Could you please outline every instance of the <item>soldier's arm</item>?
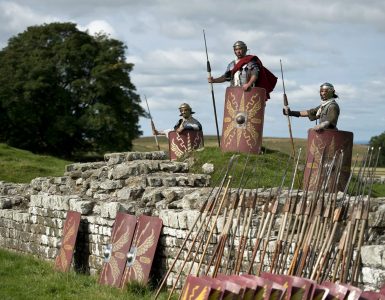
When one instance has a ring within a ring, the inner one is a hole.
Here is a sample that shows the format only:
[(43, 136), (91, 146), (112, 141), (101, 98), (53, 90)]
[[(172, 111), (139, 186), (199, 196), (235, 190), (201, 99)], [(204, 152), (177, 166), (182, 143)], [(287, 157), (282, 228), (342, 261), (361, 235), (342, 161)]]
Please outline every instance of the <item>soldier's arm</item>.
[(285, 107), (283, 109), (283, 114), (286, 115), (297, 117), (308, 117), (308, 111), (293, 111), (289, 109), (291, 108)]
[(209, 83), (222, 83), (226, 81), (226, 79), (224, 75), (221, 76), (217, 78), (209, 77), (208, 80)]

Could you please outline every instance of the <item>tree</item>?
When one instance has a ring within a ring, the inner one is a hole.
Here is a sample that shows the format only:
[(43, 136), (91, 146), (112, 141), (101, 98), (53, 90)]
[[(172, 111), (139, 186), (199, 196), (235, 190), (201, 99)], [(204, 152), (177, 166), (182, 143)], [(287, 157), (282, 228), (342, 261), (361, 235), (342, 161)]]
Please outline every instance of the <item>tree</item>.
[(140, 104), (140, 98), (135, 92), (135, 88), (129, 76), (134, 64), (126, 62), (124, 52), (126, 48), (123, 43), (102, 34), (91, 36), (86, 32), (79, 31), (74, 23), (52, 23), (39, 26), (33, 26), (9, 40), (8, 44), (0, 53), (0, 140), (12, 146), (38, 153), (46, 153), (62, 157), (72, 157), (80, 153), (93, 152), (100, 154), (111, 151), (126, 151), (132, 148), (132, 140), (142, 134), (138, 125), (139, 117), (146, 115)]
[(379, 147), (381, 147), (380, 154), (379, 152), (378, 166), (381, 167), (385, 167), (385, 130), (384, 132), (377, 136), (372, 136), (369, 142), (369, 145), (374, 148), (375, 153), (377, 153)]

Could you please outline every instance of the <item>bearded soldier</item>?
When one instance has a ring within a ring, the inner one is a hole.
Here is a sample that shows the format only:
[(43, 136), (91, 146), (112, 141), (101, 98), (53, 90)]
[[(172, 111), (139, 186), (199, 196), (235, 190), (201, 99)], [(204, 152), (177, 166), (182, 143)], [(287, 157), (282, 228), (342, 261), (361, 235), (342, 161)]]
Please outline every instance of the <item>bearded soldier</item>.
[(259, 58), (254, 55), (246, 55), (248, 49), (246, 44), (242, 41), (238, 41), (234, 43), (233, 48), (236, 59), (229, 63), (225, 73), (221, 76), (217, 78), (209, 77), (208, 80), (209, 83), (222, 83), (226, 81), (230, 81), (230, 86), (233, 87), (237, 86), (242, 87), (245, 92), (252, 87), (260, 87), (265, 88), (267, 97), (270, 98), (269, 93), (274, 89), (277, 79), (269, 70), (265, 68)]
[(199, 121), (192, 117), (192, 116), (195, 112), (192, 111), (192, 109), (189, 104), (185, 103), (182, 103), (179, 107), (180, 116), (182, 117), (176, 124), (173, 129), (168, 129), (161, 131), (159, 131), (154, 128), (153, 129), (153, 134), (156, 135), (164, 135), (168, 136), (168, 133), (173, 130), (174, 130), (178, 133), (180, 133), (185, 130), (191, 130), (200, 131), (202, 130), (202, 126)]
[(337, 123), (340, 111), (339, 106), (336, 101), (336, 99), (338, 96), (335, 92), (334, 86), (330, 83), (326, 82), (320, 86), (320, 92), (321, 104), (317, 107), (309, 110), (301, 111), (292, 111), (288, 108), (284, 108), (283, 111), (284, 115), (287, 115), (297, 117), (308, 117), (312, 121), (319, 119), (319, 124), (312, 128), (317, 131), (321, 131), (324, 129), (337, 129)]

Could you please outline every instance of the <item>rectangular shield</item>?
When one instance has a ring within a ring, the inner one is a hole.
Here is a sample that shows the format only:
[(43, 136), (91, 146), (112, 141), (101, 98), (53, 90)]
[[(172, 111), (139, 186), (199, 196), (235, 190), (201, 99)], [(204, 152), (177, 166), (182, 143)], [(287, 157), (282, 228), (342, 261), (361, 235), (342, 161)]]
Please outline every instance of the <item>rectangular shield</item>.
[(126, 282), (133, 281), (137, 281), (143, 283), (147, 283), (149, 278), (150, 273), (159, 238), (162, 227), (162, 219), (153, 216), (139, 215), (134, 239), (127, 256), (128, 257), (122, 283), (122, 287)]
[(252, 88), (248, 91), (244, 91), (241, 87), (229, 87), (226, 89), (224, 114), (223, 121), (223, 125), (221, 143), (221, 150), (224, 152), (233, 152), (252, 153), (259, 154), (262, 146), (263, 127), (265, 106), (266, 92), (264, 88)]
[(66, 273), (69, 269), (72, 261), (76, 239), (80, 222), (81, 214), (78, 212), (72, 211), (68, 211), (67, 214), (66, 219), (64, 224), (60, 250), (58, 255), (55, 260), (55, 269)]
[(118, 212), (114, 223), (111, 235), (111, 242), (108, 246), (99, 280), (100, 284), (120, 287), (121, 282), (127, 259), (127, 254), (130, 248), (136, 227), (137, 219), (135, 216), (120, 212)]
[(168, 135), (170, 160), (175, 160), (181, 157), (184, 153), (201, 148), (204, 146), (203, 132), (194, 130), (183, 130), (180, 134), (175, 131), (170, 131)]
[(183, 300), (199, 299), (200, 300), (208, 300), (209, 298), (211, 287), (209, 282), (202, 278), (197, 277), (190, 275), (189, 274), (184, 285), (180, 299)]

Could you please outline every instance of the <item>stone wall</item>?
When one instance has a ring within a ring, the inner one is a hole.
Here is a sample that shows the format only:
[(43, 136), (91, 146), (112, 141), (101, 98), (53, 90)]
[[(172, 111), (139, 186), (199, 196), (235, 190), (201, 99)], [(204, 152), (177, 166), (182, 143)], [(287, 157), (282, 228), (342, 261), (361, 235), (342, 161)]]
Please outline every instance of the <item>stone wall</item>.
[[(74, 261), (74, 268), (96, 275), (101, 270), (104, 249), (109, 242), (112, 227), (117, 212), (121, 211), (137, 215), (144, 214), (158, 216), (163, 220), (163, 227), (154, 264), (153, 280), (159, 280), (171, 264), (185, 238), (198, 216), (204, 201), (213, 196), (218, 188), (210, 188), (210, 175), (188, 173), (188, 164), (181, 162), (170, 162), (165, 152), (136, 152), (105, 154), (105, 161), (92, 163), (78, 163), (67, 166), (63, 177), (35, 178), (28, 184), (16, 184), (0, 182), (0, 247), (24, 253), (29, 253), (43, 259), (54, 260), (58, 252), (64, 221), (68, 210), (80, 211), (82, 215)], [(385, 280), (385, 262), (383, 258), (383, 247), (385, 222), (383, 216), (385, 205), (383, 198), (374, 201), (369, 217), (370, 235), (368, 239), (370, 244), (362, 249), (363, 264), (361, 282), (369, 289), (377, 289)], [(218, 240), (218, 236), (223, 228), (223, 220), (219, 218), (209, 247), (214, 247)], [(259, 188), (258, 193), (259, 209), (269, 198), (270, 192)], [(245, 252), (245, 260), (250, 257), (255, 239), (250, 239)], [(175, 274), (169, 277), (168, 286), (173, 283)], [(184, 260), (183, 255), (177, 264), (181, 265)], [(287, 192), (282, 194), (282, 201), (286, 198)], [(279, 230), (276, 223), (275, 233)], [(253, 224), (254, 231), (258, 224)], [(381, 258), (373, 260), (373, 256)], [(253, 237), (256, 232), (250, 232)]]

